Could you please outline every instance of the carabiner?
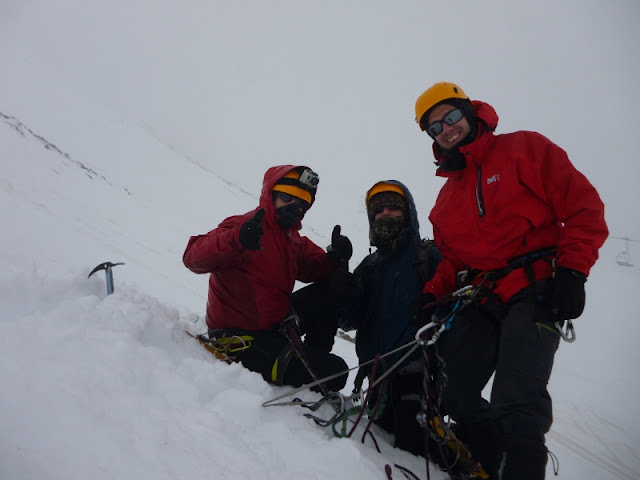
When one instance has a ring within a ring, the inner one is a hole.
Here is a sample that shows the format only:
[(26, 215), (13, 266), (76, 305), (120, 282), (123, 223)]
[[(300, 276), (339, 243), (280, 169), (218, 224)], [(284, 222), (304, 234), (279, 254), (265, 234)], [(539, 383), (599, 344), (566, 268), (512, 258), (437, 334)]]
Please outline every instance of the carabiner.
[(573, 324), (571, 320), (567, 320), (566, 330), (563, 330), (562, 322), (558, 321), (555, 322), (555, 326), (563, 340), (569, 343), (575, 342), (576, 337), (575, 330)]
[(470, 295), (471, 293), (470, 291), (476, 288), (476, 286), (472, 285), (467, 285), (457, 290), (450, 295), (453, 297), (461, 297), (466, 295)]
[[(428, 346), (433, 345), (438, 339), (442, 333), (445, 329), (445, 324), (438, 322), (431, 322), (420, 328), (416, 333), (415, 340), (419, 343)], [(430, 339), (426, 343), (422, 337), (422, 334), (435, 327), (439, 327), (432, 335)]]

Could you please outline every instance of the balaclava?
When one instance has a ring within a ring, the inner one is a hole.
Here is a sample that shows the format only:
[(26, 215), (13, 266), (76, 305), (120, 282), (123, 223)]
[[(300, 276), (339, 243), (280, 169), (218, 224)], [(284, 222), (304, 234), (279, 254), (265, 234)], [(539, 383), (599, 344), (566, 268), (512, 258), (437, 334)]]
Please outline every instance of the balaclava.
[[(394, 191), (383, 191), (373, 195), (369, 200), (367, 204), (367, 210), (369, 221), (375, 237), (375, 243), (378, 248), (392, 248), (402, 232), (409, 224), (409, 211), (407, 202), (403, 195)], [(374, 219), (376, 214), (383, 210), (384, 207), (402, 210), (403, 215), (399, 217), (383, 218)]]
[(277, 181), (273, 188), (274, 196), (279, 192), (287, 193), (297, 198), (296, 202), (284, 206), (276, 209), (277, 217), (277, 223), (284, 229), (293, 227), (300, 222), (315, 199), (319, 178), (317, 174), (311, 170), (306, 169), (295, 169), (290, 171)]

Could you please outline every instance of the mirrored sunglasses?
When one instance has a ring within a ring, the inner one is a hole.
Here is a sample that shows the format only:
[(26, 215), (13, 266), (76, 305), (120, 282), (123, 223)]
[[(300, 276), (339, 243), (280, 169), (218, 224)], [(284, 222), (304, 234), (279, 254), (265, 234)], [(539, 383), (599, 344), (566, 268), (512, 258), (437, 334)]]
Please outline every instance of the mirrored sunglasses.
[(434, 138), (438, 135), (443, 131), (443, 122), (449, 125), (453, 125), (458, 122), (462, 119), (464, 115), (461, 109), (455, 108), (449, 112), (444, 116), (442, 120), (433, 122), (429, 125), (425, 124), (428, 119), (424, 118), (425, 122), (420, 124), (421, 128), (427, 132), (430, 137)]

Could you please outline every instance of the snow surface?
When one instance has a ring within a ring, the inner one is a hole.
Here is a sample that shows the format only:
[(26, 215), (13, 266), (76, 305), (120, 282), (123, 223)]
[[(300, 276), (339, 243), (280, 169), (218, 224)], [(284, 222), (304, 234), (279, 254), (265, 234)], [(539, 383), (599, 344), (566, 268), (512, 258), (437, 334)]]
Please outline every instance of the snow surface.
[[(640, 121), (640, 97), (635, 86), (640, 66), (635, 50), (640, 35), (631, 20), (639, 14), (636, 2), (620, 1), (616, 10), (590, 2), (512, 2), (498, 9), (496, 2), (458, 3), (356, 1), (316, 3), (292, 2), (110, 1), (61, 0), (57, 2), (7, 0), (0, 7), (0, 266), (0, 479), (48, 479), (383, 479), (385, 464), (400, 464), (426, 479), (424, 460), (392, 448), (387, 435), (374, 430), (383, 453), (358, 438), (338, 439), (303, 416), (300, 407), (261, 407), (262, 403), (290, 390), (267, 385), (258, 375), (214, 359), (183, 331), (202, 332), (208, 277), (191, 274), (180, 262), (189, 236), (207, 232), (227, 216), (255, 208), (264, 171), (273, 164), (306, 163), (319, 172), (322, 179), (316, 204), (306, 217), (303, 232), (320, 245), (327, 245), (333, 224), (340, 223), (355, 245), (354, 267), (368, 249), (363, 193), (378, 179), (398, 178), (414, 192), (425, 237), (431, 234), (426, 215), (443, 180), (433, 177), (428, 143), (411, 118), (413, 101), (431, 82), (457, 80), (472, 96), (492, 102), (502, 117), (499, 133), (521, 128), (539, 130), (560, 144), (603, 195), (612, 236), (640, 238), (638, 164), (634, 141)], [(618, 266), (615, 258), (625, 245), (610, 238), (588, 280), (586, 313), (576, 322), (577, 342), (561, 344), (549, 388), (554, 401), (555, 420), (547, 444), (560, 460), (560, 479), (640, 479), (640, 389), (637, 306), (640, 269)], [(114, 268), (115, 293), (107, 296), (103, 271), (86, 278), (93, 267), (105, 261), (126, 263)], [(337, 339), (335, 349), (353, 368), (358, 363), (351, 343)], [(640, 245), (631, 243), (631, 259), (637, 261)], [(475, 47), (481, 38), (492, 51)], [(441, 21), (459, 14), (455, 25)], [(446, 478), (432, 468), (432, 479)], [(395, 467), (394, 478), (405, 478)]]

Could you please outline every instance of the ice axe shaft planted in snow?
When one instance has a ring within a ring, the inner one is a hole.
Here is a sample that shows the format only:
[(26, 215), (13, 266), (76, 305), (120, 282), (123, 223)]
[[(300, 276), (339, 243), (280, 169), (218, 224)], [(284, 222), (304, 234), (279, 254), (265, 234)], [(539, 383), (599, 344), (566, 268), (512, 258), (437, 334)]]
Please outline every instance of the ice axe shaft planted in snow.
[(124, 263), (119, 263), (105, 262), (96, 266), (91, 272), (88, 276), (88, 278), (96, 272), (100, 270), (105, 270), (106, 274), (106, 280), (107, 290), (108, 296), (114, 292), (114, 285), (113, 280), (112, 267), (119, 265), (124, 265)]

